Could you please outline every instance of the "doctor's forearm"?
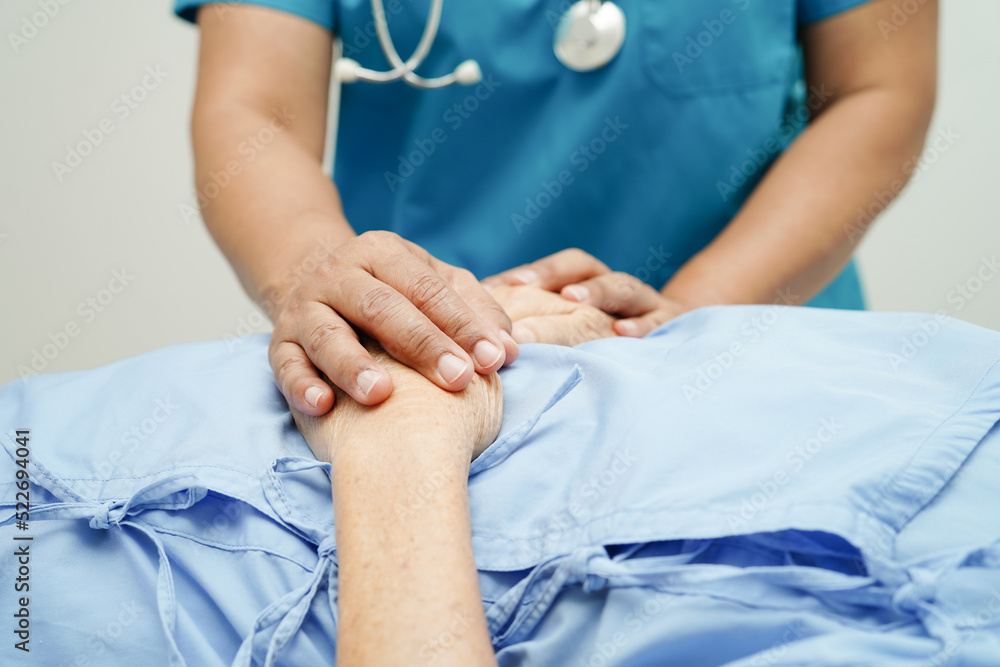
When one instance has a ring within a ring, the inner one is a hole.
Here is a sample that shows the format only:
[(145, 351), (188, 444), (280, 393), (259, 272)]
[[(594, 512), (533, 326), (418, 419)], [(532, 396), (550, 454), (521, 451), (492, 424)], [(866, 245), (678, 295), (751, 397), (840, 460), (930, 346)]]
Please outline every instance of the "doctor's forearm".
[(747, 202), (719, 237), (686, 264), (663, 289), (664, 295), (691, 307), (715, 303), (780, 302), (802, 303), (818, 293), (842, 268), (879, 209), (906, 184), (921, 151), (934, 106), (937, 81), (937, 0), (926, 0), (904, 28), (886, 38), (879, 28), (898, 10), (893, 0), (872, 0), (849, 11), (804, 27), (801, 32), (807, 82), (819, 107), (812, 122), (770, 170)]
[(871, 220), (859, 219), (859, 210), (868, 211), (881, 192), (897, 192), (912, 171), (906, 167), (921, 151), (929, 118), (923, 104), (890, 91), (870, 90), (841, 99), (811, 125), (773, 167), (747, 202), (720, 236), (685, 265), (664, 288), (663, 294), (690, 307), (721, 303), (803, 303), (818, 293), (845, 265)]
[(210, 232), (234, 268), (248, 293), (274, 316), (275, 305), (314, 264), (305, 267), (310, 255), (318, 256), (355, 235), (344, 218), (337, 190), (320, 169), (326, 131), (332, 37), (324, 28), (294, 16), (263, 7), (242, 5), (204, 8), (197, 14), (201, 35), (196, 97), (191, 120), (199, 204)]
[[(321, 260), (335, 246), (356, 235), (344, 217), (335, 185), (322, 172), (318, 155), (303, 148), (289, 134), (286, 125), (297, 122), (291, 109), (272, 115), (237, 107), (212, 109), (195, 107), (193, 129), (196, 163), (196, 181), (204, 219), (210, 232), (236, 271), (247, 292), (273, 316), (276, 304), (281, 302), (298, 279), (316, 265), (309, 260)], [(266, 144), (256, 139), (274, 137)]]

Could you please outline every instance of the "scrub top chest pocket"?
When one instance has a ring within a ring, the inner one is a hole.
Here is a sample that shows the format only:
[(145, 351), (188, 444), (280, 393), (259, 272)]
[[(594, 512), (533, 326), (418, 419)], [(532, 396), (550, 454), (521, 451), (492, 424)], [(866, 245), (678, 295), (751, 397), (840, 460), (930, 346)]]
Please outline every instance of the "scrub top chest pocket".
[(797, 52), (795, 0), (641, 0), (639, 6), (643, 66), (649, 78), (668, 96), (685, 97), (727, 94), (750, 88), (787, 81)]

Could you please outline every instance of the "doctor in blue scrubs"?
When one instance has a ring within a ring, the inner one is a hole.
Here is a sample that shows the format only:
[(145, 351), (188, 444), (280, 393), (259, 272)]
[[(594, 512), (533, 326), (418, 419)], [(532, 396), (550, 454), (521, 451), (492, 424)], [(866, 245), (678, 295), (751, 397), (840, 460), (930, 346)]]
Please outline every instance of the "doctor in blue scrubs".
[[(363, 404), (378, 404), (393, 392), (390, 375), (358, 344), (357, 329), (368, 333), (396, 358), (446, 390), (462, 390), (476, 373), (490, 374), (516, 357), (519, 344), (535, 340), (530, 327), (515, 327), (488, 292), (496, 283), (532, 283), (614, 314), (616, 334), (639, 337), (682, 312), (710, 304), (777, 302), (839, 308), (865, 307), (852, 252), (878, 213), (904, 186), (922, 149), (936, 94), (937, 0), (615, 0), (625, 19), (624, 40), (607, 61), (579, 72), (553, 46), (569, 11), (616, 13), (596, 0), (573, 8), (568, 0), (449, 0), (443, 4), (439, 31), (415, 73), (429, 79), (462, 70), (466, 84), (423, 90), (402, 80), (380, 83), (352, 80), (358, 68), (393, 70), (367, 0), (254, 0), (220, 3), (178, 0), (175, 10), (201, 27), (198, 85), (192, 123), (198, 196), (206, 224), (248, 291), (275, 322), (269, 353), (277, 384), (293, 407), (308, 415), (323, 415), (333, 406), (332, 382)], [(415, 51), (433, 7), (430, 0), (388, 0), (384, 5), (386, 28), (403, 61)], [(321, 171), (335, 39), (351, 62), (336, 68), (342, 79), (334, 178)], [(466, 76), (473, 60), (482, 76)]]

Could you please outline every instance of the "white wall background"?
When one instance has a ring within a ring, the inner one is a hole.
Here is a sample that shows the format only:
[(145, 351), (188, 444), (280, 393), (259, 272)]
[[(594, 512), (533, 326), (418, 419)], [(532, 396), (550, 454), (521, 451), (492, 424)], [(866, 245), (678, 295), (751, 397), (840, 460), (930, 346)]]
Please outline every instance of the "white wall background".
[[(187, 127), (193, 92), (197, 43), (196, 31), (170, 16), (170, 3), (110, 0), (97, 4), (68, 0), (4, 0), (0, 8), (0, 120), (0, 382), (11, 380), (48, 344), (49, 359), (35, 357), (46, 372), (88, 368), (177, 342), (240, 335), (262, 320), (197, 218), (185, 219), (184, 211), (193, 206), (192, 163)], [(1000, 4), (994, 0), (966, 0), (943, 3), (941, 95), (932, 134), (948, 130), (958, 138), (930, 164), (870, 233), (859, 255), (873, 308), (946, 312), (975, 323), (1000, 330), (1000, 278), (980, 284), (976, 274), (983, 260), (1000, 253), (1000, 186), (996, 181), (1000, 128), (996, 120), (1000, 101), (1000, 50), (995, 48), (995, 31), (1000, 22)], [(115, 128), (70, 172), (57, 176), (51, 163), (66, 162), (67, 147), (95, 134), (104, 118)], [(10, 34), (29, 35), (24, 22), (40, 11), (39, 2), (58, 7), (58, 12), (22, 44), (12, 45)], [(148, 66), (166, 74), (157, 87), (134, 96), (127, 118), (119, 98), (141, 84)], [(128, 285), (113, 294), (108, 288), (115, 271), (124, 272)], [(969, 302), (952, 291), (960, 284), (979, 290)]]

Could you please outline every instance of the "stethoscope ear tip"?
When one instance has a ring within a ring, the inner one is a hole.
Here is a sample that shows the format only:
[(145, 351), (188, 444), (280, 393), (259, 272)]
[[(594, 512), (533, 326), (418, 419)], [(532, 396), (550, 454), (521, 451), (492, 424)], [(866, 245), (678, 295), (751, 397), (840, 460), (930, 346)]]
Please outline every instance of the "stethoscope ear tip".
[(477, 61), (471, 59), (464, 61), (458, 65), (454, 71), (455, 80), (462, 85), (472, 85), (478, 83), (482, 80), (482, 73), (479, 65)]
[(339, 58), (334, 65), (334, 72), (335, 78), (343, 83), (353, 83), (358, 80), (361, 67), (357, 61), (347, 58)]
[[(393, 44), (389, 32), (382, 0), (371, 0), (375, 26), (379, 43), (393, 68), (387, 71), (376, 71), (364, 68), (355, 60), (340, 57), (334, 66), (334, 76), (342, 83), (352, 83), (360, 80), (375, 83), (386, 83), (402, 79), (414, 87), (425, 89), (441, 88), (452, 84), (473, 85), (481, 82), (483, 75), (478, 62), (470, 59), (462, 62), (449, 74), (428, 79), (417, 75), (416, 71), (432, 46), (438, 30), (443, 0), (431, 0), (431, 9), (420, 41), (410, 59), (403, 62)], [(620, 52), (624, 41), (626, 24), (624, 13), (612, 0), (577, 0), (564, 14), (556, 31), (554, 48), (557, 58), (569, 69), (584, 72), (604, 66)]]

